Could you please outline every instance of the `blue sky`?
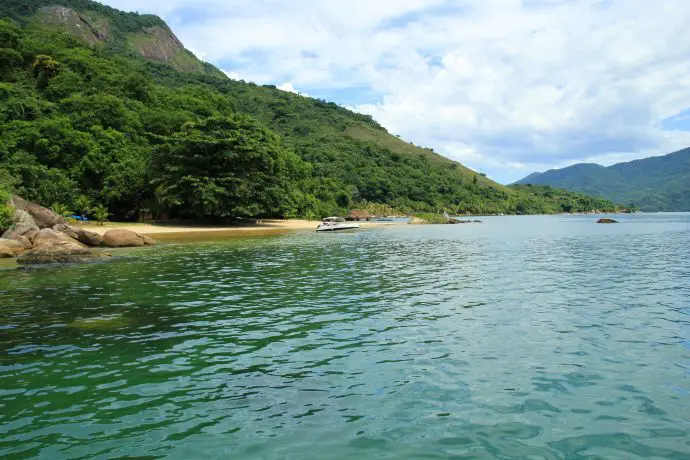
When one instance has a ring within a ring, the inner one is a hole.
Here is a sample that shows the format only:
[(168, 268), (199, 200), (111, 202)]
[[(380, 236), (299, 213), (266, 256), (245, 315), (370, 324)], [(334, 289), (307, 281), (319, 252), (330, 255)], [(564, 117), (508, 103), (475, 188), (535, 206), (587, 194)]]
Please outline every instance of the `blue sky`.
[(690, 5), (680, 0), (387, 0), (167, 0), (103, 0), (107, 4), (125, 10), (159, 14), (191, 51), (237, 78), (329, 100), (373, 116), (391, 132), (457, 160), (506, 184), (530, 173), (581, 162), (611, 163), (667, 153), (690, 145)]

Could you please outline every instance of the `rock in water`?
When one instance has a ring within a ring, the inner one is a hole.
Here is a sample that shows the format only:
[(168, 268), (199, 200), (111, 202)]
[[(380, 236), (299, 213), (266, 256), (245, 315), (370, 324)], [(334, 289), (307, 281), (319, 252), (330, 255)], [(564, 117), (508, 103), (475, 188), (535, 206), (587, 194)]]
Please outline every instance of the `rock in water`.
[(37, 227), (42, 229), (47, 228), (51, 228), (59, 224), (66, 224), (65, 218), (56, 213), (51, 210), (25, 200), (17, 196), (12, 196), (12, 205), (18, 210), (27, 212), (33, 219)]
[(0, 239), (0, 258), (13, 258), (18, 256), (22, 254), (25, 250), (24, 246), (21, 242), (13, 240), (7, 239)]
[(40, 265), (53, 264), (76, 263), (86, 263), (102, 261), (111, 258), (112, 254), (104, 252), (94, 251), (85, 249), (70, 251), (62, 251), (54, 248), (37, 251), (32, 250), (18, 258), (17, 261), (20, 265)]
[(113, 248), (130, 247), (141, 247), (147, 245), (154, 245), (157, 243), (153, 239), (144, 235), (140, 235), (132, 231), (121, 229), (107, 231), (103, 236), (105, 246)]
[(608, 218), (602, 218), (597, 221), (597, 223), (602, 224), (608, 224), (619, 223), (616, 220)]

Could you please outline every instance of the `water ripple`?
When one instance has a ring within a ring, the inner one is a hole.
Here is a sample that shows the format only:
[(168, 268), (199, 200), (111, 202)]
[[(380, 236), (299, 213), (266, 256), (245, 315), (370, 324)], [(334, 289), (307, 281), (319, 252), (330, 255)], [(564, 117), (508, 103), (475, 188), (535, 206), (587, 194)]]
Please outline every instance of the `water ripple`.
[(163, 246), (108, 265), (66, 267), (54, 271), (3, 272), (0, 281), (0, 456), (59, 458), (446, 458), (690, 458), (690, 311), (686, 306), (690, 291), (690, 216), (678, 215), (629, 216), (618, 226), (595, 226), (589, 218), (488, 218), (483, 226), (410, 227), (335, 235), (300, 234), (284, 237)]

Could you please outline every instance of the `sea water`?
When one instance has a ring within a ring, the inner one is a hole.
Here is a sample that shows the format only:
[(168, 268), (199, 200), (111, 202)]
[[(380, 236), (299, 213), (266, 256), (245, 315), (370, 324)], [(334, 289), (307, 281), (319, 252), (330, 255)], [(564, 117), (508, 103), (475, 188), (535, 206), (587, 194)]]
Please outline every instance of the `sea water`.
[(450, 226), (403, 226), (339, 234), (296, 233), (291, 235), (191, 243), (167, 243), (151, 249), (122, 252), (112, 263), (0, 273), (0, 458), (63, 458), (402, 459), (489, 458), (570, 459), (690, 458), (690, 214), (642, 214), (619, 217), (619, 225), (597, 225), (595, 216), (495, 217), (481, 223)]

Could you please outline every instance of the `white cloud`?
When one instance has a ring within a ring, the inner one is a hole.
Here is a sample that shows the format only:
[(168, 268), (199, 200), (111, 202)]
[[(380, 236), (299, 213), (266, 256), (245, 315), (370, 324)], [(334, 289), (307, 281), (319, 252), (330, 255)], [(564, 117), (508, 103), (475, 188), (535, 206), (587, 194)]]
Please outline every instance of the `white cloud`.
[[(690, 6), (679, 0), (386, 0), (328, 0), (226, 0), (174, 0), (162, 3), (152, 0), (106, 0), (110, 5), (154, 12), (171, 19), (176, 33), (188, 47), (206, 50), (209, 61), (235, 69), (247, 80), (263, 83), (287, 82), (282, 89), (298, 87), (369, 113), (390, 130), (417, 144), (427, 145), (503, 181), (516, 180), (530, 172), (582, 161), (612, 162), (663, 153), (690, 145), (688, 132), (662, 130), (661, 121), (690, 107), (690, 30), (686, 26), (690, 18)], [(187, 9), (206, 14), (188, 15)]]
[(281, 85), (277, 86), (277, 89), (284, 91), (289, 92), (307, 97), (308, 97), (308, 94), (300, 92), (294, 87), (292, 83), (288, 82), (286, 82)]
[(225, 75), (229, 78), (233, 80), (237, 80), (237, 81), (241, 80), (240, 76), (238, 72), (229, 71), (225, 70), (222, 70)]

